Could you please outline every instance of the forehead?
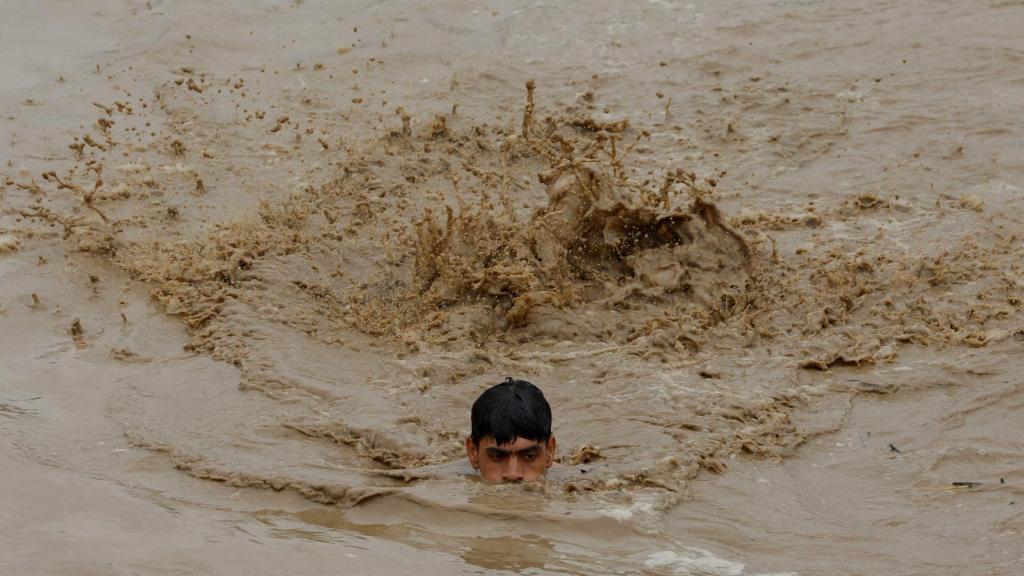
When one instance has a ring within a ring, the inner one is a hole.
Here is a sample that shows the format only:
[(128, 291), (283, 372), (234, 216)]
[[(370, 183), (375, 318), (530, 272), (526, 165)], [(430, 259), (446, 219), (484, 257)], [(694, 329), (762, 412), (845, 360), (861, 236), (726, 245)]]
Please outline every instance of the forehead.
[(493, 437), (484, 437), (479, 444), (479, 449), (485, 449), (497, 447), (506, 450), (516, 451), (543, 443), (537, 441), (519, 437), (514, 438), (512, 442), (506, 444), (498, 445)]

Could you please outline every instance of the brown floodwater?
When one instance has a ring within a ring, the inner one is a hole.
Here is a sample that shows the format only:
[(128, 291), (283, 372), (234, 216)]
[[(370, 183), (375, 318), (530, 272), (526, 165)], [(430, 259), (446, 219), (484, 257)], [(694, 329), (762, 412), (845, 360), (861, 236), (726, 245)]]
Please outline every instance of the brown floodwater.
[[(0, 32), (0, 573), (21, 574), (481, 574), (1018, 574), (1024, 571), (1024, 355), (1024, 118), (1024, 6), (1018, 2), (441, 2), (88, 2), (7, 3)], [(461, 449), (475, 395), (510, 374), (538, 383), (552, 402), (560, 464), (538, 485), (488, 486), (472, 476)]]

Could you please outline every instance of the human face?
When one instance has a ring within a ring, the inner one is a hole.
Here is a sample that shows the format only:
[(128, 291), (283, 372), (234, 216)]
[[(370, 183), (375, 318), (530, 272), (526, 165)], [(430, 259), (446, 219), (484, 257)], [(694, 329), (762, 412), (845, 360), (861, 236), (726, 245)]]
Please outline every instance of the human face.
[(553, 463), (556, 443), (553, 436), (545, 442), (516, 437), (510, 444), (498, 445), (493, 437), (484, 437), (477, 445), (470, 436), (466, 441), (467, 456), (472, 466), (480, 472), (482, 478), (489, 482), (517, 482), (538, 480)]

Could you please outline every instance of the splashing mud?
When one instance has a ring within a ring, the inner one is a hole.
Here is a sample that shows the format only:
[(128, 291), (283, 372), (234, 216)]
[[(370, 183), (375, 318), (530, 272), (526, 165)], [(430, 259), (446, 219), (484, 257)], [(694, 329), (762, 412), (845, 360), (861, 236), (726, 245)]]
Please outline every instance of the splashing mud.
[[(217, 410), (214, 417), (237, 435), (271, 436), (274, 443), (237, 453), (228, 438), (216, 441), (193, 434), (214, 424), (194, 416), (184, 428), (165, 415), (155, 428), (149, 420), (168, 406), (147, 406), (124, 422), (134, 442), (170, 452), (177, 466), (196, 476), (235, 484), (290, 488), (321, 502), (355, 503), (449, 474), (461, 459), (462, 417), (476, 392), (503, 373), (518, 373), (546, 382), (569, 429), (570, 446), (600, 446), (606, 457), (595, 469), (558, 474), (564, 493), (659, 491), (671, 504), (701, 467), (722, 472), (730, 455), (784, 455), (804, 439), (790, 415), (813, 391), (791, 384), (791, 369), (885, 362), (896, 357), (902, 342), (985, 344), (987, 322), (1012, 315), (1017, 285), (991, 272), (1012, 261), (1016, 244), (1002, 236), (966, 237), (959, 248), (934, 255), (894, 251), (885, 241), (848, 253), (839, 246), (797, 252), (798, 265), (782, 260), (762, 229), (816, 228), (878, 210), (900, 213), (892, 203), (862, 201), (792, 217), (741, 214), (730, 219), (715, 205), (716, 179), (630, 155), (652, 134), (618, 123), (552, 115), (537, 123), (532, 84), (521, 129), (466, 123), (454, 115), (439, 116), (415, 132), (402, 109), (402, 129), (347, 144), (337, 160), (337, 174), (320, 185), (303, 184), (278, 200), (260, 198), (251, 212), (191, 232), (178, 225), (183, 207), (140, 207), (129, 199), (164, 186), (205, 196), (201, 158), (228, 155), (189, 131), (218, 100), (171, 82), (158, 90), (150, 108), (163, 110), (169, 137), (149, 141), (120, 165), (112, 193), (98, 178), (114, 161), (118, 126), (134, 113), (124, 105), (101, 106), (106, 147), (93, 146), (84, 167), (98, 176), (91, 193), (50, 171), (43, 179), (75, 194), (83, 209), (77, 217), (39, 208), (19, 214), (60, 223), (77, 248), (102, 253), (151, 288), (169, 313), (181, 316), (193, 335), (192, 350), (202, 350), (241, 369), (241, 390), (261, 391), (272, 406), (257, 426), (245, 412)], [(726, 386), (713, 366), (717, 351), (756, 342), (779, 368), (757, 386)], [(615, 434), (579, 424), (605, 410), (627, 424), (628, 445)], [(704, 384), (697, 390), (673, 376), (699, 363)], [(283, 138), (291, 118), (280, 116), (268, 133)], [(323, 459), (336, 463), (328, 473), (308, 465)], [(588, 399), (605, 393), (610, 402), (597, 408)], [(273, 156), (295, 153), (268, 143)], [(203, 74), (203, 83), (231, 82)], [(301, 150), (298, 130), (291, 148)]]
[[(623, 166), (615, 156), (614, 137), (608, 152), (604, 132), (598, 139), (575, 144), (585, 149), (581, 159), (574, 158), (566, 137), (551, 120), (544, 142), (530, 142), (529, 149), (513, 134), (501, 154), (525, 158), (538, 149), (551, 166), (537, 175), (548, 200), (525, 221), (520, 221), (504, 189), (498, 207), (484, 199), (478, 207), (461, 205), (458, 213), (448, 206), (443, 222), (430, 212), (415, 224), (415, 266), (411, 282), (385, 296), (370, 294), (364, 315), (373, 314), (386, 325), (376, 330), (384, 334), (423, 323), (426, 315), (438, 330), (451, 327), (438, 317), (438, 311), (472, 316), (479, 320), (470, 328), (472, 339), (517, 332), (536, 337), (622, 342), (630, 338), (611, 329), (613, 321), (641, 320), (671, 309), (682, 315), (719, 319), (736, 302), (747, 282), (751, 255), (745, 240), (725, 224), (716, 206), (702, 198), (709, 191), (698, 188), (693, 174), (681, 170), (666, 176), (659, 190), (649, 189), (622, 176)], [(673, 205), (679, 181), (693, 197), (690, 206)], [(603, 311), (601, 322), (580, 323), (575, 319), (581, 314), (594, 316), (595, 310)], [(681, 333), (668, 345), (697, 344)], [(518, 175), (502, 173), (499, 180), (508, 182)], [(531, 315), (531, 311), (542, 306), (547, 314)], [(554, 151), (558, 143), (564, 147), (562, 155)]]
[[(660, 363), (701, 349), (703, 334), (742, 308), (754, 256), (745, 239), (727, 224), (694, 173), (676, 169), (657, 181), (634, 182), (616, 148), (623, 126), (611, 133), (580, 121), (547, 119), (530, 138), (491, 128), (501, 144), (483, 145), (484, 127), (436, 121), (415, 136), (407, 129), (351, 147), (341, 175), (320, 186), (307, 186), (277, 203), (262, 201), (253, 216), (215, 225), (212, 232), (192, 241), (116, 241), (115, 262), (146, 283), (170, 313), (180, 314), (195, 336), (190, 348), (207, 351), (243, 370), (241, 387), (306, 407), (306, 414), (291, 406), (277, 424), (306, 446), (310, 437), (326, 441), (321, 450), (349, 452), (351, 484), (326, 485), (316, 475), (285, 478), (244, 471), (170, 443), (177, 465), (197, 476), (244, 484), (291, 486), (321, 501), (358, 501), (436, 474), (416, 470), (461, 459), (461, 431), (429, 415), (463, 413), (479, 388), (502, 371), (534, 372), (548, 364), (578, 366), (623, 352)], [(565, 479), (566, 490), (617, 490), (636, 484), (676, 494), (701, 463), (717, 468), (720, 447), (713, 441), (682, 463), (674, 456), (659, 460), (640, 449), (619, 466), (605, 465), (585, 478)], [(771, 439), (792, 429), (771, 398), (709, 416), (711, 421), (759, 423)], [(512, 187), (547, 200), (524, 215), (512, 203)], [(444, 192), (429, 193), (432, 182), (446, 180), (458, 209), (445, 204)], [(549, 341), (566, 350), (553, 359), (535, 349)], [(299, 364), (283, 360), (285, 350), (308, 357)], [(423, 199), (412, 195), (408, 182), (428, 190)], [(653, 440), (660, 422), (643, 423)], [(165, 445), (138, 433), (138, 443)], [(666, 454), (673, 441), (657, 445)]]

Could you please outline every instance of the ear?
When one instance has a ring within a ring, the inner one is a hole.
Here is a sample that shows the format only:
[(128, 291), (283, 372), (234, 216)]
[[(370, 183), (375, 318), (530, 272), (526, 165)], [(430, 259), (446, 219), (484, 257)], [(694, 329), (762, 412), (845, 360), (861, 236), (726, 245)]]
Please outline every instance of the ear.
[(555, 455), (556, 447), (556, 440), (554, 436), (551, 436), (547, 441), (547, 462), (546, 467), (550, 468), (553, 464)]
[(471, 437), (467, 437), (465, 443), (467, 457), (471, 465), (475, 469), (479, 469), (479, 452), (478, 448)]

